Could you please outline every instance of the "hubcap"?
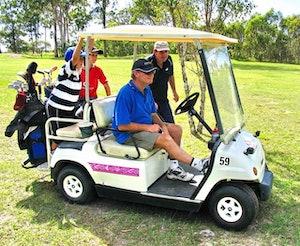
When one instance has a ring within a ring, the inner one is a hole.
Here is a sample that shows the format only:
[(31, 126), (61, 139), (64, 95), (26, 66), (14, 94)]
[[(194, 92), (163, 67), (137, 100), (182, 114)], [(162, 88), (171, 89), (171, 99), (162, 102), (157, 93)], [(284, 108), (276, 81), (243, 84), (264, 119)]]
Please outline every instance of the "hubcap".
[(218, 202), (217, 207), (217, 211), (220, 217), (227, 222), (234, 222), (238, 221), (241, 217), (243, 212), (241, 204), (235, 199), (231, 197), (224, 197)]
[(77, 198), (82, 195), (83, 191), (83, 187), (81, 182), (76, 176), (70, 175), (66, 177), (65, 178), (63, 181), (63, 188), (67, 195), (73, 198)]

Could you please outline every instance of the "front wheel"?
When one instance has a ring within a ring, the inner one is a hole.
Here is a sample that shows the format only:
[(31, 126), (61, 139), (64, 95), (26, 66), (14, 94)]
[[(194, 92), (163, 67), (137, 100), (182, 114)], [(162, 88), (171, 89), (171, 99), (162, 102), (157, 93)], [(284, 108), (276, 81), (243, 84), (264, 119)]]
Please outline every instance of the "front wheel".
[(210, 213), (213, 217), (216, 223), (220, 226), (226, 229), (239, 231), (245, 228), (251, 224), (257, 214), (259, 205), (257, 196), (254, 192), (249, 186), (242, 184), (238, 185), (229, 185), (223, 186), (215, 191), (211, 196), (208, 203)]
[(57, 182), (58, 188), (62, 194), (68, 201), (75, 202), (81, 204), (86, 203), (92, 201), (95, 197), (95, 190), (94, 185), (89, 176), (83, 171), (79, 168), (75, 166), (67, 166), (62, 169), (58, 175)]

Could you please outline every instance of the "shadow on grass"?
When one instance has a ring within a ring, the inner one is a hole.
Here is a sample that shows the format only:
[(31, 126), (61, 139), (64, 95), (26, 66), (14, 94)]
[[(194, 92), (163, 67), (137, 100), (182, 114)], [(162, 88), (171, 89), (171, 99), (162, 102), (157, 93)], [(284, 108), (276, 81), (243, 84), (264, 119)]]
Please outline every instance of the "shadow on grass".
[[(153, 237), (153, 230), (159, 234), (161, 227), (173, 236), (173, 231), (176, 231), (178, 226), (183, 227), (188, 231), (193, 225), (198, 233), (200, 230), (209, 228), (215, 230), (216, 228), (206, 209), (202, 209), (197, 213), (191, 213), (170, 209), (155, 207), (146, 205), (100, 198), (98, 198), (90, 204), (85, 205), (71, 204), (65, 201), (58, 192), (53, 182), (42, 180), (36, 180), (26, 188), (33, 193), (31, 196), (17, 203), (17, 208), (28, 209), (34, 211), (36, 215), (33, 215), (31, 223), (41, 224), (48, 223), (52, 225), (56, 224), (58, 228), (64, 230), (74, 226), (82, 228), (89, 231), (96, 236), (100, 236), (113, 245), (121, 245), (120, 240), (126, 241), (137, 242), (144, 239)], [(172, 239), (174, 244), (180, 239), (181, 235), (176, 235), (177, 239)], [(167, 233), (167, 237), (171, 237)]]
[[(33, 193), (31, 196), (19, 202), (16, 207), (31, 210), (35, 212), (31, 222), (38, 224), (48, 223), (57, 227), (62, 230), (78, 227), (88, 231), (97, 237), (104, 239), (111, 245), (138, 244), (155, 245), (164, 242), (174, 245), (185, 238), (189, 239), (191, 243), (199, 244), (202, 239), (198, 232), (204, 229), (209, 229), (213, 231), (217, 234), (213, 241), (223, 240), (222, 237), (224, 230), (216, 227), (212, 219), (208, 214), (207, 206), (202, 207), (199, 213), (193, 213), (138, 204), (107, 199), (99, 198), (92, 203), (87, 205), (80, 205), (67, 203), (56, 189), (53, 182), (42, 180), (36, 180), (26, 188)], [(238, 233), (232, 232), (225, 232), (232, 237), (248, 237), (255, 234), (257, 238), (260, 233), (268, 235), (278, 241), (278, 235), (285, 235), (285, 242), (290, 243), (295, 241), (295, 236), (297, 229), (296, 217), (299, 217), (297, 210), (297, 199), (292, 196), (298, 192), (293, 189), (290, 195), (287, 193), (288, 186), (285, 181), (275, 177), (275, 189), (269, 201), (261, 203), (260, 210), (257, 218), (247, 230)]]
[(299, 72), (300, 74), (300, 66), (298, 66), (298, 69), (295, 67), (290, 66), (286, 64), (277, 64), (259, 63), (260, 64), (248, 62), (247, 63), (243, 63), (233, 64), (233, 68), (235, 69), (246, 70), (264, 70), (277, 71), (281, 71), (285, 72), (288, 71), (295, 72)]

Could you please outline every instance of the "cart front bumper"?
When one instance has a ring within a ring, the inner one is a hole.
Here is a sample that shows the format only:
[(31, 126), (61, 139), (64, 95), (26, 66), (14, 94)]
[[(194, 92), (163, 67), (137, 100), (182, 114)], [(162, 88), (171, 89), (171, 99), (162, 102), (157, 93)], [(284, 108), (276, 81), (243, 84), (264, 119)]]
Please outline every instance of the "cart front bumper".
[(271, 193), (273, 181), (273, 173), (267, 169), (266, 168), (262, 182), (259, 184), (260, 196), (260, 200), (265, 201), (269, 198)]

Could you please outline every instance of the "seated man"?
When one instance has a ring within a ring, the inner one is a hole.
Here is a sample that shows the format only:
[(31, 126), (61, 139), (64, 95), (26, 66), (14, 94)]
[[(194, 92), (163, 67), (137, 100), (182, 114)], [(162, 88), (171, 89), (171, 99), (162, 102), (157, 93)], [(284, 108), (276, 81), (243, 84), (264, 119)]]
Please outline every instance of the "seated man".
[(164, 149), (168, 152), (170, 160), (170, 167), (167, 173), (167, 177), (170, 179), (175, 179), (188, 182), (192, 180), (194, 176), (193, 174), (186, 172), (178, 165), (178, 161), (196, 168), (202, 170), (206, 161), (208, 160), (201, 160), (193, 157), (180, 148), (180, 143), (182, 135), (182, 129), (177, 125), (170, 123), (164, 123), (158, 116), (151, 90), (149, 86), (152, 83), (156, 69), (151, 62), (144, 59), (140, 59), (133, 63), (131, 79), (124, 87), (122, 87), (117, 97), (115, 107), (113, 121), (113, 128), (120, 130), (114, 132), (117, 142), (121, 144), (133, 144), (131, 137), (133, 137), (138, 147), (141, 147), (148, 150), (152, 150), (154, 148), (160, 148)]

